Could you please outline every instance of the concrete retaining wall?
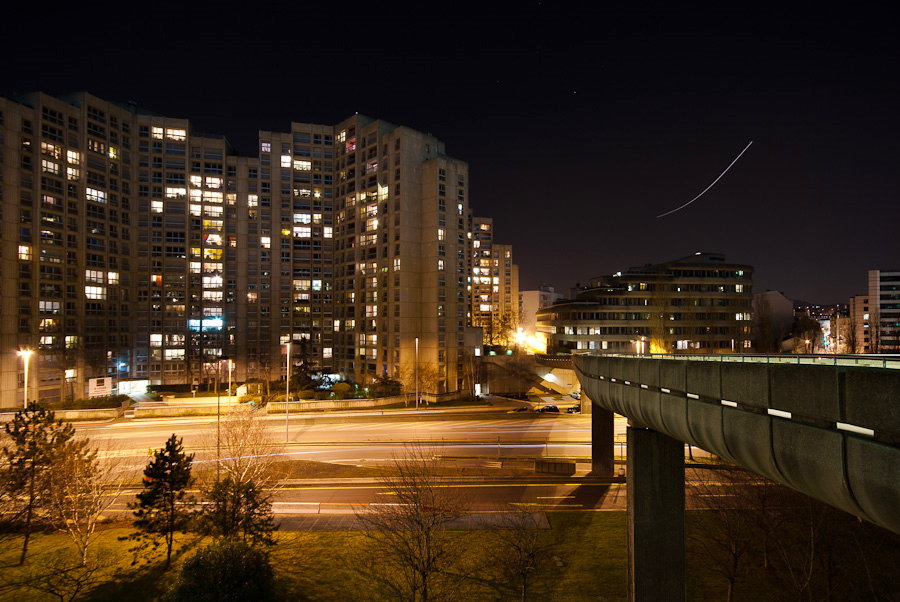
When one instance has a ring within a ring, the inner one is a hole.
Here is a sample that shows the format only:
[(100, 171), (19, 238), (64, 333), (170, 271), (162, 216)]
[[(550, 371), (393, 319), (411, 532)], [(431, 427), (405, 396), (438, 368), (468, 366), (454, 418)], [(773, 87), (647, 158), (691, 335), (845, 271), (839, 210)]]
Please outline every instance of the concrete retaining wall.
[[(214, 405), (200, 405), (198, 406), (167, 406), (135, 408), (133, 417), (137, 419), (144, 418), (176, 417), (183, 416), (208, 416), (217, 414), (217, 407)], [(221, 413), (230, 413), (243, 406), (236, 404), (221, 404)]]

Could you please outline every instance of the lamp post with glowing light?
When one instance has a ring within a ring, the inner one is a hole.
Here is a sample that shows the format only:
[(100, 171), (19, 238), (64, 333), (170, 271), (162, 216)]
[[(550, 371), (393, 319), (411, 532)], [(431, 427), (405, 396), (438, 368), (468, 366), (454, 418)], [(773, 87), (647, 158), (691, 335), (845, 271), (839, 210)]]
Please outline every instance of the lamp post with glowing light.
[(291, 367), (290, 362), (291, 342), (289, 339), (286, 344), (286, 384), (285, 407), (285, 442), (287, 443), (289, 438), (288, 403), (290, 388), (290, 377)]
[(24, 370), (24, 399), (23, 406), (27, 408), (28, 404), (29, 369), (29, 364), (30, 358), (34, 351), (30, 349), (22, 349), (17, 352), (18, 355), (23, 358)]

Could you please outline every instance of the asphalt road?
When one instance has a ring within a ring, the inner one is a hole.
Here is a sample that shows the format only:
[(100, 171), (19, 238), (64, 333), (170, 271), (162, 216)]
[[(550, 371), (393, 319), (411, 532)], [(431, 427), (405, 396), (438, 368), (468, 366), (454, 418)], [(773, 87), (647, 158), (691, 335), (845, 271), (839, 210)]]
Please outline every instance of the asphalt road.
[[(395, 410), (293, 415), (288, 420), (285, 445), (285, 417), (260, 415), (277, 446), (273, 453), (284, 458), (366, 466), (386, 464), (403, 455), (409, 442), (448, 465), (498, 468), (525, 459), (547, 458), (590, 459), (590, 416), (577, 414), (507, 413), (511, 405), (495, 407), (436, 410)], [(599, 511), (625, 509), (625, 483), (587, 476), (582, 471), (571, 477), (535, 474), (524, 477), (482, 477), (442, 479), (440, 486), (451, 496), (464, 501), (469, 512), (482, 514), (508, 510), (514, 506), (536, 511), (563, 510)], [(173, 432), (183, 439), (187, 451), (196, 453), (196, 463), (214, 462), (216, 416), (155, 419), (127, 419), (101, 424), (81, 424), (76, 427), (79, 433), (101, 443), (114, 455), (123, 457), (122, 468), (139, 474), (152, 450), (160, 448)], [(284, 481), (273, 492), (273, 512), (284, 517), (304, 517), (340, 515), (352, 516), (374, 505), (395, 503), (396, 496), (389, 486), (377, 479), (319, 479)], [(626, 419), (617, 416), (614, 427), (617, 441), (624, 442)], [(123, 511), (136, 491), (126, 490), (112, 509)], [(624, 444), (616, 453), (624, 456)]]

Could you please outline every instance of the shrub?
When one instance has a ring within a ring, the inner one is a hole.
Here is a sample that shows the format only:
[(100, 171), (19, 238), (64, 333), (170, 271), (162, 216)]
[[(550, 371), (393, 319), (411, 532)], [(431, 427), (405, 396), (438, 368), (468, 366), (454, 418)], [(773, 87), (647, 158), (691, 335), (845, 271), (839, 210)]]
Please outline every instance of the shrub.
[(354, 387), (350, 384), (345, 382), (341, 382), (336, 384), (332, 387), (332, 391), (334, 394), (336, 399), (345, 399), (349, 397)]
[(110, 396), (94, 398), (70, 400), (46, 404), (48, 408), (56, 410), (98, 409), (111, 408), (117, 408), (121, 406), (123, 402), (130, 401), (130, 397), (126, 395), (114, 395)]
[(316, 390), (306, 389), (308, 390), (303, 390), (298, 393), (297, 397), (302, 400), (308, 400), (316, 398)]
[(192, 602), (215, 601), (221, 602), (254, 600), (263, 601), (274, 599), (274, 574), (267, 552), (238, 538), (228, 537), (220, 539), (200, 550), (186, 562), (178, 578), (167, 596), (167, 600)]

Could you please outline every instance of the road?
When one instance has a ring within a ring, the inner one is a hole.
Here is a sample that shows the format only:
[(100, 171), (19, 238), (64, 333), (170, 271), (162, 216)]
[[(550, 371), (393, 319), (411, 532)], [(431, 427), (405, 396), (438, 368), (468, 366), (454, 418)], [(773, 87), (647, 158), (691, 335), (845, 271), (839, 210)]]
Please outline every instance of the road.
[[(508, 467), (524, 459), (563, 458), (587, 461), (590, 457), (591, 421), (589, 414), (509, 413), (506, 406), (436, 410), (395, 410), (293, 415), (288, 420), (285, 446), (285, 417), (258, 415), (277, 444), (274, 454), (283, 458), (365, 466), (387, 464), (402, 456), (408, 443), (416, 443), (421, 450), (451, 466)], [(571, 477), (536, 474), (523, 477), (491, 477), (447, 478), (440, 483), (455, 496), (465, 500), (471, 512), (493, 512), (509, 508), (511, 504), (535, 510), (624, 510), (626, 493), (621, 479), (600, 479), (579, 473)], [(137, 471), (145, 465), (150, 452), (161, 447), (172, 432), (183, 438), (186, 451), (196, 453), (196, 464), (215, 462), (216, 416), (155, 419), (123, 420), (102, 424), (82, 424), (75, 427), (80, 434), (102, 442), (125, 460), (123, 467)], [(272, 493), (276, 515), (352, 515), (373, 504), (393, 503), (394, 496), (389, 487), (375, 478), (331, 479), (327, 478), (285, 481)], [(614, 428), (617, 441), (623, 442), (616, 454), (624, 456), (625, 418), (616, 417)], [(125, 503), (136, 491), (127, 491), (114, 508), (125, 511)]]
[[(590, 416), (534, 413), (507, 414), (505, 410), (488, 411), (461, 408), (448, 410), (363, 412), (346, 412), (312, 416), (291, 415), (286, 430), (284, 417), (260, 415), (276, 442), (284, 442), (287, 429), (287, 444), (282, 453), (289, 457), (328, 462), (365, 463), (390, 461), (402, 451), (405, 443), (416, 442), (441, 456), (553, 457), (590, 458)], [(76, 426), (78, 432), (93, 439), (107, 442), (123, 456), (147, 457), (148, 450), (160, 448), (173, 432), (183, 438), (186, 449), (199, 452), (198, 457), (215, 444), (216, 416), (155, 419), (126, 420), (103, 424)], [(617, 422), (617, 432), (623, 441), (625, 424), (623, 419)]]

